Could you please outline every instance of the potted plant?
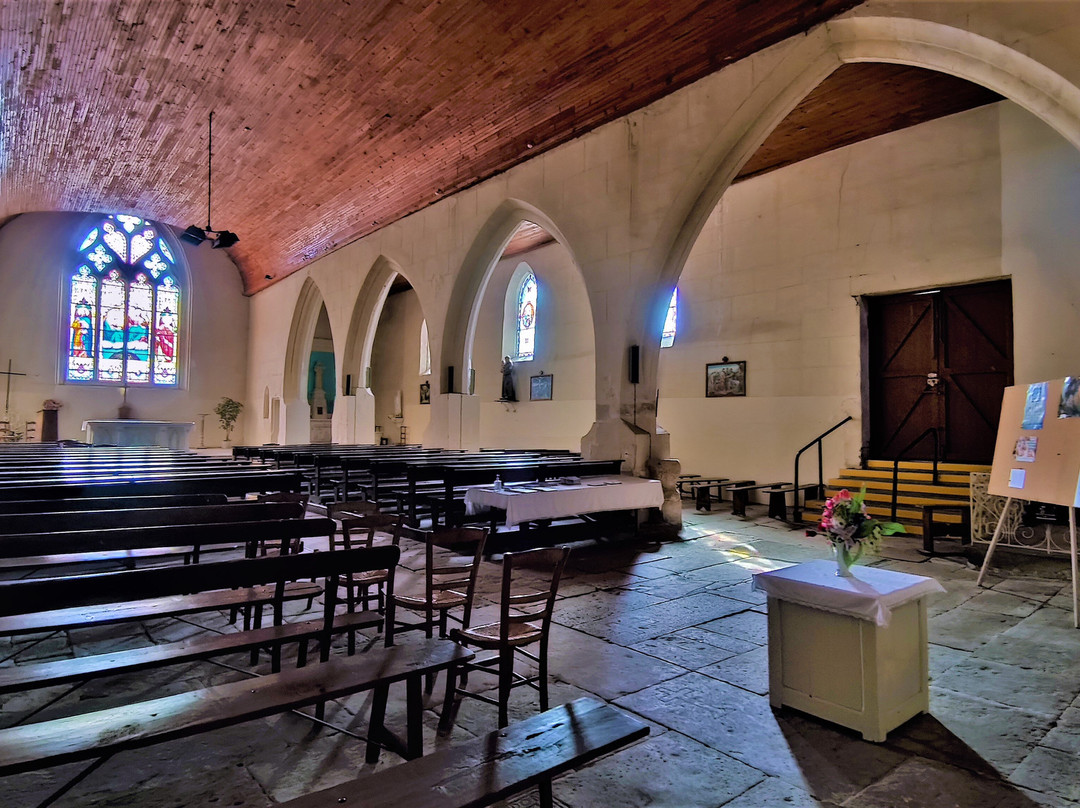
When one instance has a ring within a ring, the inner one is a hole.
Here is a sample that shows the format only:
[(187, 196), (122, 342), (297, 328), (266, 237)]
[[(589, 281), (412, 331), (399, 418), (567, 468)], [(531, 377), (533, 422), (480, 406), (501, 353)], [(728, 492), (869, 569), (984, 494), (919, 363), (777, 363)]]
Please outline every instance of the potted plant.
[(218, 416), (220, 425), (225, 434), (224, 445), (227, 446), (231, 443), (230, 436), (236, 421), (240, 414), (243, 408), (243, 404), (226, 396), (214, 407), (214, 413)]

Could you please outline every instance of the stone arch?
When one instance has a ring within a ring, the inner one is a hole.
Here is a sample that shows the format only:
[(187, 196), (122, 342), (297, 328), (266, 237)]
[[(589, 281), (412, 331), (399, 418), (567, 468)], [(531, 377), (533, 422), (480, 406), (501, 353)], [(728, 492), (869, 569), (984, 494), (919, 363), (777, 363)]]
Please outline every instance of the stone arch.
[(379, 318), (394, 278), (402, 272), (399, 263), (381, 254), (374, 262), (361, 287), (354, 305), (344, 350), (342, 373), (351, 375), (353, 382), (351, 393), (367, 387), (366, 370), (371, 365), (371, 354)]
[(796, 105), (841, 65), (858, 62), (881, 62), (914, 66), (955, 76), (992, 90), (1030, 112), (1080, 150), (1080, 88), (1035, 59), (993, 39), (960, 28), (923, 20), (869, 16), (841, 18), (824, 24), (788, 45), (768, 75), (764, 76), (718, 132), (675, 199), (655, 243), (653, 258), (659, 269), (650, 287), (643, 290), (633, 317), (641, 332), (643, 378), (655, 380), (660, 356), (657, 337), (667, 301), (706, 222), (745, 163)]
[(465, 257), (454, 283), (449, 300), (439, 355), (439, 371), (435, 375), (441, 390), (446, 390), (446, 365), (454, 365), (457, 369), (454, 392), (461, 392), (469, 370), (472, 366), (472, 353), (480, 307), (491, 275), (511, 238), (522, 222), (529, 221), (541, 226), (568, 250), (575, 265), (580, 268), (580, 262), (562, 231), (547, 215), (528, 203), (514, 199), (508, 199), (497, 208), (481, 229)]
[(320, 312), (324, 304), (324, 298), (314, 280), (309, 277), (303, 283), (295, 304), (286, 350), (283, 380), (283, 397), (285, 412), (285, 430), (284, 443), (306, 443), (310, 441), (309, 422), (309, 409), (307, 401), (307, 383), (309, 356)]

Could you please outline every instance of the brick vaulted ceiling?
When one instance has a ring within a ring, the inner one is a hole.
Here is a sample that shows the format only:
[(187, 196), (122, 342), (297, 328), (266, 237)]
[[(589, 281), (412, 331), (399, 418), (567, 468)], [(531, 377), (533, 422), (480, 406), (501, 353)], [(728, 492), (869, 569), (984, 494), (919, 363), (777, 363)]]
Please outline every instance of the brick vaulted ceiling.
[[(2, 0), (0, 12), (0, 221), (26, 211), (127, 211), (179, 227), (206, 223), (207, 115), (214, 112), (212, 225), (236, 232), (242, 240), (229, 251), (242, 273), (246, 293), (258, 291), (319, 257), (446, 196), (627, 113), (722, 67), (857, 5), (859, 0), (535, 0), (526, 3), (501, 0)], [(903, 87), (892, 87), (887, 114), (875, 115), (872, 87), (855, 119), (896, 118), (896, 104), (906, 105)], [(924, 75), (910, 95), (916, 109), (940, 94)], [(755, 171), (788, 163), (782, 143)], [(848, 81), (840, 87), (850, 108), (863, 82)], [(796, 136), (795, 160), (810, 156), (805, 138)], [(817, 117), (832, 105), (818, 90)]]

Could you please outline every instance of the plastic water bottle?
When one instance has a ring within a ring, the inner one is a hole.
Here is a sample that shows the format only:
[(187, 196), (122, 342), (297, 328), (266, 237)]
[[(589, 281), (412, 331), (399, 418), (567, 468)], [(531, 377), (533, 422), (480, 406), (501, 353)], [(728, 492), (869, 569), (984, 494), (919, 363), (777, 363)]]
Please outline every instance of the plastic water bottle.
[(497, 474), (493, 484), (493, 491), (503, 491), (503, 484), (499, 475)]

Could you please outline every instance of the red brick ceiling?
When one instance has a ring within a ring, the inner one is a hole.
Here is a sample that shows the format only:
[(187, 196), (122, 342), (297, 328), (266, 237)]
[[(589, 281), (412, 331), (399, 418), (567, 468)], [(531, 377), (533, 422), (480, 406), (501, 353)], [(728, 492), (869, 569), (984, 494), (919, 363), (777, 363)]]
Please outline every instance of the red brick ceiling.
[(241, 242), (229, 250), (252, 294), (313, 260), (416, 210), (652, 101), (730, 63), (857, 5), (857, 0), (624, 0), (531, 0), (530, 4), (448, 0), (308, 0), (97, 0), (90, 2), (19, 0), (0, 4), (0, 222), (20, 212), (57, 210), (130, 212), (180, 227), (206, 224), (206, 127), (208, 112), (214, 111), (213, 226), (237, 232)]

